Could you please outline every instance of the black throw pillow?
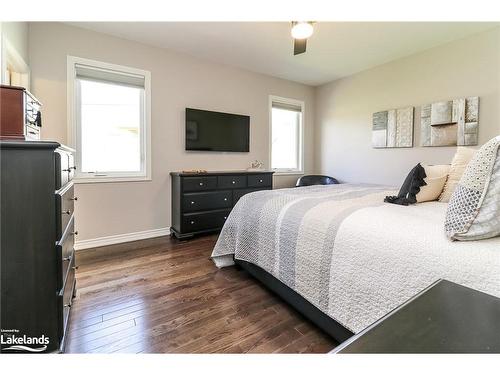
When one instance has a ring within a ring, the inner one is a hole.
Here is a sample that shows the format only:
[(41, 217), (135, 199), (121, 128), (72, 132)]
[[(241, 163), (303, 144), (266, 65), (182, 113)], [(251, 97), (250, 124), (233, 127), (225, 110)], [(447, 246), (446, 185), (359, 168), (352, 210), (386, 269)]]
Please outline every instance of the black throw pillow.
[(425, 170), (419, 163), (412, 169), (406, 178), (397, 196), (385, 196), (384, 202), (402, 205), (406, 205), (417, 203), (416, 196), (420, 192), (420, 187), (428, 184), (423, 180), (426, 176)]

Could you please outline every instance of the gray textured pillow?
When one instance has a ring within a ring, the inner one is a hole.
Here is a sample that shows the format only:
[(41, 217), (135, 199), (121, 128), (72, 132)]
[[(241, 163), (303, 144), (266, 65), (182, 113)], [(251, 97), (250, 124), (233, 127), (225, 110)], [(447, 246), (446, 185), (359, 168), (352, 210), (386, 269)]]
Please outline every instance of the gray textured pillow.
[(490, 238), (500, 235), (500, 138), (499, 135), (482, 146), (468, 165), (450, 200), (445, 221), (445, 230), (448, 237), (455, 240), (474, 240)]

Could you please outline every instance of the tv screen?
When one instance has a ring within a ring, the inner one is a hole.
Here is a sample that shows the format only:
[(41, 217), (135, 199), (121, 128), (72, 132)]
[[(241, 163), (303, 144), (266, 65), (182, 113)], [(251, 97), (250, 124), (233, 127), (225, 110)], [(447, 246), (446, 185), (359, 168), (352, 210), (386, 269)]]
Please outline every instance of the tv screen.
[(249, 131), (250, 117), (243, 115), (225, 113), (186, 108), (186, 121), (185, 130), (186, 150), (197, 151), (241, 152), (249, 152)]

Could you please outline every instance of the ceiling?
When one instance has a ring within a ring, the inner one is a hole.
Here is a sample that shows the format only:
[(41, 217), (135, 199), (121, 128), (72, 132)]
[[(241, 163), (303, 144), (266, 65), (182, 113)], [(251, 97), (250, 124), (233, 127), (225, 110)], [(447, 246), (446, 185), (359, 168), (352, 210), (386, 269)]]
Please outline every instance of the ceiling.
[(500, 26), (500, 23), (457, 22), (449, 23), (416, 22), (412, 23), (358, 22), (319, 22), (315, 24), (314, 33), (308, 42), (306, 54), (293, 56), (293, 44), (290, 34), (290, 23), (283, 22), (86, 22), (69, 23), (76, 26), (163, 48), (182, 52), (196, 57), (315, 86), (403, 57), (483, 31)]

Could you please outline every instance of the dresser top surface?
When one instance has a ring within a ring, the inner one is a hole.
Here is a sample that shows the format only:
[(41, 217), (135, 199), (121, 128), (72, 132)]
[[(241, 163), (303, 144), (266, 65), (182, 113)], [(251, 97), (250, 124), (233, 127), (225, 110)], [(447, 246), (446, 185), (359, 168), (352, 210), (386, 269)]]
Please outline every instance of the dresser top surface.
[(48, 141), (34, 141), (2, 140), (0, 143), (0, 148), (4, 149), (12, 148), (12, 149), (16, 148), (29, 149), (55, 149), (61, 146), (58, 142)]
[(5, 149), (51, 149), (53, 150), (58, 148), (66, 152), (74, 153), (76, 151), (71, 148), (54, 141), (42, 141), (20, 140), (0, 140), (0, 148)]
[(229, 170), (227, 171), (217, 171), (195, 172), (180, 171), (174, 172), (170, 172), (170, 175), (174, 176), (189, 177), (201, 177), (205, 176), (228, 175), (240, 175), (245, 174), (243, 175), (252, 174), (273, 174), (275, 171), (263, 170)]

